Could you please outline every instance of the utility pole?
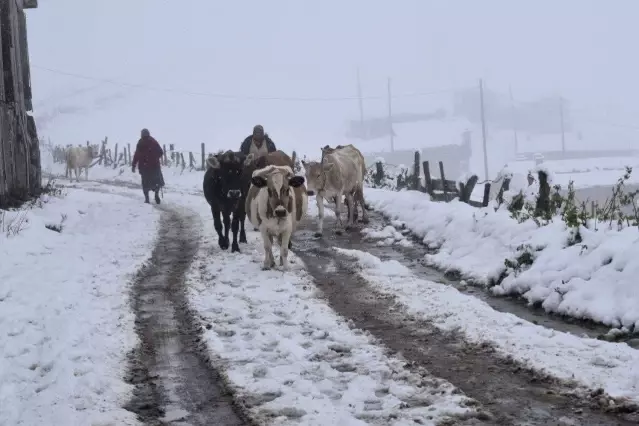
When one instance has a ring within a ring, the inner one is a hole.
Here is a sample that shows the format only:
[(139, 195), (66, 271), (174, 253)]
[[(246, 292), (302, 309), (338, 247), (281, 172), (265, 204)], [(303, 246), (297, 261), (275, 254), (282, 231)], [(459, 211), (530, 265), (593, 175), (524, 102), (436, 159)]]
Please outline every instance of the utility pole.
[(488, 172), (488, 159), (487, 152), (486, 129), (485, 119), (484, 100), (483, 79), (479, 79), (480, 101), (480, 108), (482, 128), (483, 149), (484, 153), (484, 163), (485, 179), (487, 180), (489, 179)]
[(512, 122), (514, 137), (515, 155), (517, 155), (519, 151), (518, 146), (518, 142), (517, 121), (516, 112), (514, 99), (512, 91), (512, 88), (509, 84), (509, 93), (511, 105), (512, 121)]
[(363, 130), (364, 119), (363, 100), (361, 83), (360, 74), (360, 70), (358, 66), (357, 69), (357, 93), (359, 105), (360, 120), (360, 124)]
[(390, 140), (391, 152), (394, 152), (394, 139), (393, 130), (392, 109), (392, 105), (391, 98), (392, 100), (391, 91), (391, 79), (389, 76), (387, 81), (388, 97), (388, 124), (389, 128)]
[(565, 138), (564, 117), (564, 102), (562, 97), (560, 95), (559, 100), (560, 124), (561, 132), (562, 157), (563, 158), (565, 158)]

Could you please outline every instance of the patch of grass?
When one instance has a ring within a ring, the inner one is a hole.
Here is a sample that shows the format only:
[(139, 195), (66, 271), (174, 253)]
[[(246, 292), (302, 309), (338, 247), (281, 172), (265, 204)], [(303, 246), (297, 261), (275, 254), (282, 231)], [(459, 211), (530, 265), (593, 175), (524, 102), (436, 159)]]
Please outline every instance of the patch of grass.
[(25, 228), (28, 223), (28, 210), (20, 210), (15, 216), (11, 218), (7, 218), (7, 211), (0, 210), (0, 231), (8, 237), (12, 237), (21, 233)]

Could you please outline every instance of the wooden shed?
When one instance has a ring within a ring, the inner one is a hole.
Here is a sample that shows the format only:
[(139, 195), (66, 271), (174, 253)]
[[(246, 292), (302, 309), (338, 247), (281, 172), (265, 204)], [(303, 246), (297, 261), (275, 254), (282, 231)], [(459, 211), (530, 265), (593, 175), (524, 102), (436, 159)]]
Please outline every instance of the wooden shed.
[(0, 0), (0, 42), (2, 48), (0, 58), (1, 71), (3, 77), (0, 81), (0, 208), (18, 205), (41, 192), (41, 169), (39, 143), (34, 119), (30, 112), (32, 111), (32, 99), (26, 23), (25, 9), (37, 8), (37, 0)]

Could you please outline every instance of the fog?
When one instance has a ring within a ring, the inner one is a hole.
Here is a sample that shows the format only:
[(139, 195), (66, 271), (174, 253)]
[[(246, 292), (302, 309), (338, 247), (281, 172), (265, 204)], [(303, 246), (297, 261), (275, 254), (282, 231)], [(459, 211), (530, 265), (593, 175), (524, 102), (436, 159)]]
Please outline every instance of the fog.
[[(41, 0), (38, 9), (27, 11), (34, 106), (40, 136), (61, 144), (97, 141), (107, 136), (114, 142), (136, 142), (141, 128), (147, 127), (160, 142), (195, 151), (203, 141), (209, 150), (236, 149), (255, 124), (262, 124), (280, 149), (316, 156), (324, 144), (354, 143), (363, 151), (390, 150), (388, 135), (368, 140), (346, 138), (349, 121), (360, 119), (357, 88), (358, 68), (361, 81), (364, 117), (385, 119), (388, 115), (387, 78), (391, 79), (393, 117), (406, 113), (431, 114), (439, 109), (446, 111), (444, 118), (394, 126), (396, 149), (461, 143), (461, 132), (469, 127), (473, 135), (471, 169), (483, 171), (479, 126), (467, 116), (479, 114), (479, 78), (484, 81), (489, 160), (491, 172), (515, 156), (513, 125), (531, 127), (532, 136), (519, 133), (519, 150), (561, 149), (559, 107), (554, 111), (553, 100), (564, 100), (564, 139), (567, 149), (634, 148), (639, 134), (639, 112), (634, 100), (639, 92), (639, 68), (635, 46), (639, 31), (635, 23), (639, 10), (636, 0), (564, 0), (560, 1), (460, 0), (326, 0), (322, 1), (284, 0), (219, 1), (205, 0)], [(546, 105), (524, 114), (528, 101)], [(466, 116), (460, 113), (459, 100), (466, 92)]]

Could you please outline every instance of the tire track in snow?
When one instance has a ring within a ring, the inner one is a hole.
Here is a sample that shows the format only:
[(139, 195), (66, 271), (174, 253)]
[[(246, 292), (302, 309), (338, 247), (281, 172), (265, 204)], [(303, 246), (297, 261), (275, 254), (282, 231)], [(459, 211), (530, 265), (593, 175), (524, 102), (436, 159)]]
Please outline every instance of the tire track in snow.
[[(237, 426), (249, 424), (225, 388), (219, 374), (211, 364), (207, 349), (202, 339), (202, 330), (194, 313), (189, 306), (185, 286), (185, 276), (198, 250), (199, 240), (197, 230), (200, 220), (197, 214), (188, 210), (170, 206), (163, 205), (156, 207), (162, 211), (158, 236), (150, 260), (138, 273), (133, 284), (133, 307), (136, 317), (136, 330), (141, 344), (129, 355), (130, 365), (127, 381), (134, 386), (133, 396), (125, 408), (137, 415), (139, 420), (148, 425), (168, 425), (195, 426), (214, 425)], [(100, 188), (82, 188), (94, 192), (114, 193)], [(131, 193), (120, 193), (124, 197), (135, 198)]]
[[(314, 238), (315, 221), (307, 219), (295, 236), (293, 250), (303, 261), (331, 306), (341, 315), (352, 320), (356, 327), (369, 331), (392, 351), (398, 353), (417, 366), (426, 368), (432, 374), (453, 383), (470, 397), (480, 401), (495, 418), (489, 424), (510, 425), (544, 425), (565, 424), (594, 425), (632, 425), (636, 423), (591, 407), (590, 402), (568, 394), (569, 390), (553, 380), (526, 369), (512, 361), (497, 357), (492, 347), (471, 345), (465, 342), (461, 336), (443, 333), (431, 324), (406, 314), (405, 310), (394, 298), (376, 292), (356, 272), (353, 260), (336, 256), (333, 246), (370, 252), (375, 250), (374, 244), (362, 241), (360, 232), (352, 231), (342, 238), (331, 235), (334, 218), (326, 217), (325, 222), (325, 237), (319, 240)], [(391, 246), (384, 250), (394, 250)]]
[(211, 425), (244, 425), (244, 421), (236, 412), (232, 398), (224, 389), (219, 375), (212, 367), (202, 341), (201, 330), (188, 304), (185, 289), (185, 275), (198, 249), (196, 225), (199, 220), (194, 213), (161, 206), (162, 213), (158, 238), (149, 264), (139, 272), (134, 284), (134, 310), (136, 314), (136, 329), (142, 344), (135, 352), (131, 375), (138, 390), (128, 408), (149, 424)]

